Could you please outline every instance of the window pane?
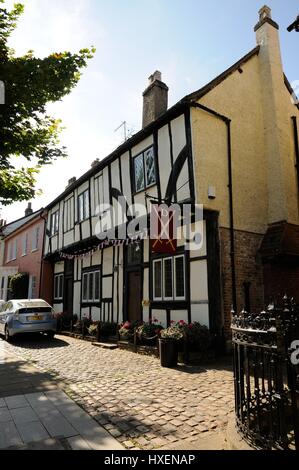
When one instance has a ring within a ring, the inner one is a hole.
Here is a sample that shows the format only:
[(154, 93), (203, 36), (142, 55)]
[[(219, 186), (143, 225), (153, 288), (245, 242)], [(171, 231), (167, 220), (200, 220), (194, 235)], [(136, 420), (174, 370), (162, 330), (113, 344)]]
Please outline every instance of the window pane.
[(154, 152), (153, 147), (152, 147), (145, 152), (145, 156), (146, 174), (146, 185), (148, 186), (155, 183), (156, 182), (155, 169)]
[(60, 275), (59, 278), (59, 297), (62, 298), (63, 298), (63, 275)]
[(100, 280), (99, 271), (96, 271), (95, 274), (95, 289), (94, 300), (99, 300), (100, 298)]
[(59, 229), (59, 212), (57, 211), (55, 215), (55, 233), (57, 233)]
[(141, 154), (135, 158), (134, 161), (135, 181), (135, 190), (138, 191), (142, 190), (144, 187), (144, 177), (143, 158), (143, 154)]
[(79, 221), (82, 221), (84, 219), (83, 204), (83, 194), (81, 194), (78, 199), (79, 211)]
[(57, 288), (58, 278), (56, 275), (54, 278), (54, 298), (57, 298)]
[(83, 274), (83, 300), (87, 301), (87, 297), (88, 281), (88, 274)]
[(175, 297), (185, 297), (185, 293), (184, 270), (184, 257), (178, 257), (176, 258), (175, 259), (175, 282), (176, 288)]
[(93, 273), (89, 273), (89, 281), (88, 300), (93, 300), (94, 286), (94, 282), (93, 282), (94, 280)]
[(165, 260), (164, 261), (164, 297), (167, 298), (172, 298), (173, 296), (173, 289), (172, 284), (173, 286), (172, 273), (172, 259), (167, 259)]
[(83, 218), (88, 218), (89, 216), (89, 192), (88, 190), (84, 192), (84, 215), (85, 217)]
[(160, 260), (154, 262), (154, 298), (158, 299), (160, 298), (161, 300), (162, 296), (162, 261)]

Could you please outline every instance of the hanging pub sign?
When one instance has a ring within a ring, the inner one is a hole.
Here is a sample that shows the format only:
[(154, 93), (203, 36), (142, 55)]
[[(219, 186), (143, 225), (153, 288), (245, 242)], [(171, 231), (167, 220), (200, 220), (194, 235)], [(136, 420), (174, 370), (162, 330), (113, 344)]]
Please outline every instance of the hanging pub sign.
[(157, 205), (159, 204), (152, 204), (151, 208), (150, 223), (150, 247), (152, 252), (157, 253), (167, 253), (172, 254), (176, 253), (177, 245), (177, 241), (176, 237), (177, 231), (177, 216), (176, 209), (172, 206), (170, 207), (165, 204)]

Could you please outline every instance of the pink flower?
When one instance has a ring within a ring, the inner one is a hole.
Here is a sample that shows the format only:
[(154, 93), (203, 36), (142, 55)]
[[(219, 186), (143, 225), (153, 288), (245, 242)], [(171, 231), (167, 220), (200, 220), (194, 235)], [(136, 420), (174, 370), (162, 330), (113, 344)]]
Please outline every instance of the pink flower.
[(169, 323), (174, 324), (176, 322), (173, 320)]

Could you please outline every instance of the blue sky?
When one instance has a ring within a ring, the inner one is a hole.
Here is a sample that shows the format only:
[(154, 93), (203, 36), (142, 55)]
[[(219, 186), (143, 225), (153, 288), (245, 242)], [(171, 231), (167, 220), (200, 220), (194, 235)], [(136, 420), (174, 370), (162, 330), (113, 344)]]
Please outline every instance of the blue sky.
[[(187, 94), (201, 87), (231, 65), (256, 45), (253, 29), (258, 19), (258, 11), (263, 5), (262, 0), (212, 0), (208, 2), (201, 0), (23, 0), (25, 12), (10, 42), (16, 53), (21, 54), (32, 48), (38, 56), (45, 56), (55, 51), (66, 50), (75, 51), (83, 47), (94, 45), (97, 51), (76, 89), (61, 102), (48, 106), (54, 116), (62, 118), (65, 129), (61, 137), (62, 143), (68, 147), (69, 159), (57, 161), (42, 170), (36, 187), (43, 189), (43, 194), (33, 201), (33, 209), (44, 206), (63, 191), (69, 178), (80, 175), (88, 169), (95, 158), (103, 158), (122, 142), (122, 133), (113, 131), (125, 120), (136, 133), (141, 127), (142, 93), (146, 86), (148, 76), (157, 69), (162, 72), (162, 77), (169, 87), (169, 105), (173, 104)], [(272, 8), (272, 18), (280, 24), (281, 47), (285, 71), (291, 83), (299, 79), (298, 60), (298, 33), (288, 33), (286, 29), (299, 13), (299, 0), (268, 0), (267, 4)], [(26, 203), (22, 202), (2, 209), (1, 216), (9, 221), (22, 216)], [(7, 0), (4, 4), (9, 8), (15, 1)]]

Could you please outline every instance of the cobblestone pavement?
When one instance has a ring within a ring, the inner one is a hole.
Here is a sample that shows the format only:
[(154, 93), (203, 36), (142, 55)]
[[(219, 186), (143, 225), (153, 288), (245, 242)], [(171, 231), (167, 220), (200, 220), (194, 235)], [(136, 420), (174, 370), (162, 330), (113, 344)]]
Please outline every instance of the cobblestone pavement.
[(58, 335), (52, 342), (45, 338), (21, 338), (14, 344), (8, 344), (1, 340), (1, 346), (23, 358), (31, 361), (38, 367), (64, 383), (63, 387), (66, 393), (128, 449), (154, 449), (181, 441), (194, 442), (202, 437), (223, 430), (233, 409), (233, 379), (229, 360), (211, 364), (206, 367), (179, 367), (175, 369), (162, 368), (158, 359), (122, 350), (110, 350), (94, 347), (88, 342)]

